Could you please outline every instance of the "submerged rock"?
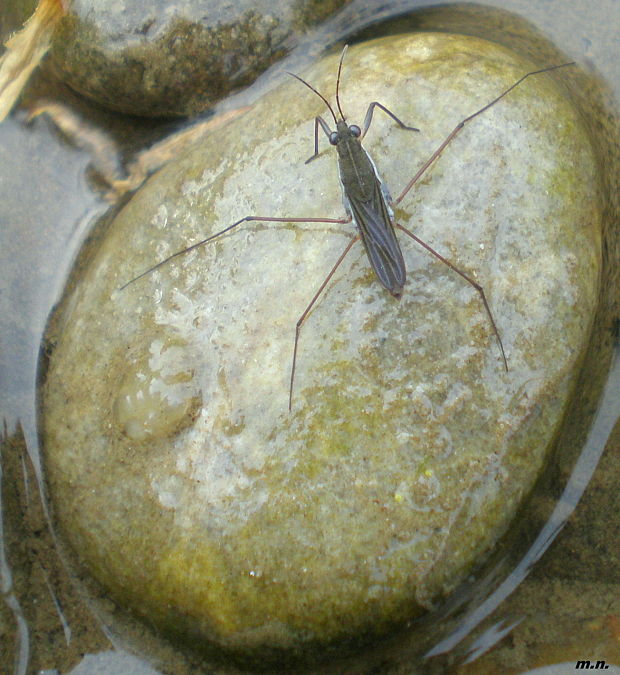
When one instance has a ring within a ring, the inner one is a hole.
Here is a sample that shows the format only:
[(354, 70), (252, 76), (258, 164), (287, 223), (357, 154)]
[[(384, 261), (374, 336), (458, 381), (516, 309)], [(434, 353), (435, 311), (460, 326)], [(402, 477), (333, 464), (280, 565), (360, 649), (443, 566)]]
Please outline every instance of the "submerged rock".
[(251, 84), (257, 76), (290, 50), (291, 39), (327, 18), (347, 0), (334, 0), (318, 3), (312, 0), (278, 2), (276, 12), (272, 0), (200, 0), (150, 1), (137, 3), (121, 0), (111, 3), (98, 0), (75, 0), (55, 31), (51, 51), (53, 61), (65, 81), (82, 94), (111, 109), (135, 115), (156, 116), (192, 115), (204, 110), (233, 91)]
[[(329, 117), (319, 99), (297, 81), (287, 81), (246, 115), (154, 175), (116, 218), (84, 276), (58, 312), (61, 330), (43, 389), (43, 429), (47, 474), (57, 522), (86, 567), (120, 603), (194, 645), (263, 660), (368, 638), (425, 611), (462, 581), (503, 533), (540, 472), (571, 393), (597, 301), (600, 255), (600, 216), (594, 158), (580, 119), (548, 74), (529, 78), (505, 99), (467, 125), (396, 209), (396, 219), (483, 285), (506, 350), (508, 373), (478, 293), (464, 280), (399, 232), (409, 278), (399, 301), (378, 285), (360, 244), (354, 246), (304, 324), (299, 345), (292, 413), (287, 408), (295, 323), (353, 234), (352, 224), (245, 223), (227, 235), (174, 260), (119, 291), (119, 287), (160, 260), (247, 215), (340, 218), (343, 214), (334, 149), (320, 136), (321, 157), (304, 166), (313, 150), (314, 115)], [(388, 187), (396, 195), (460, 120), (482, 107), (533, 67), (498, 45), (468, 37), (424, 34), (389, 38), (350, 48), (344, 63), (340, 94), (347, 119), (360, 124), (370, 101), (378, 100), (421, 133), (402, 130), (378, 110), (364, 142)], [(333, 96), (338, 58), (335, 54), (302, 75), (328, 97)]]

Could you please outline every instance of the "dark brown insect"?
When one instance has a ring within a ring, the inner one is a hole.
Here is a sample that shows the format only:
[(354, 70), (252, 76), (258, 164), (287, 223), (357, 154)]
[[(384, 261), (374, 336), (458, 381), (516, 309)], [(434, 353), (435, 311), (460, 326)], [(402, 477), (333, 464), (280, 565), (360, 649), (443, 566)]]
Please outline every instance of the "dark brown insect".
[(482, 286), (409, 230), (394, 221), (393, 206), (398, 205), (424, 173), (438, 158), (444, 150), (467, 123), (494, 105), (530, 76), (550, 71), (573, 64), (565, 63), (528, 72), (489, 103), (459, 122), (447, 137), (423, 164), (396, 199), (392, 199), (380, 177), (377, 168), (361, 143), (369, 128), (376, 107), (387, 114), (404, 130), (420, 131), (416, 128), (406, 125), (394, 113), (377, 101), (371, 102), (367, 110), (362, 128), (356, 125), (348, 125), (340, 103), (339, 89), (343, 60), (348, 46), (345, 46), (340, 57), (336, 85), (336, 105), (339, 116), (321, 93), (297, 75), (290, 73), (324, 101), (334, 120), (337, 129), (332, 131), (322, 116), (315, 117), (314, 153), (306, 162), (310, 162), (318, 156), (319, 126), (337, 150), (339, 170), (347, 218), (319, 218), (255, 216), (246, 216), (211, 236), (171, 255), (126, 283), (123, 288), (180, 256), (205, 244), (232, 230), (245, 222), (255, 221), (293, 223), (309, 222), (343, 224), (353, 222), (358, 234), (351, 239), (298, 320), (296, 325), (289, 391), (289, 412), (292, 407), (295, 374), (300, 333), (303, 323), (338, 268), (355, 243), (361, 239), (371, 265), (380, 283), (395, 298), (401, 297), (406, 280), (406, 269), (401, 249), (395, 232), (396, 228), (403, 232), (465, 280), (478, 292), (498, 343), (504, 368), (509, 369), (502, 341)]

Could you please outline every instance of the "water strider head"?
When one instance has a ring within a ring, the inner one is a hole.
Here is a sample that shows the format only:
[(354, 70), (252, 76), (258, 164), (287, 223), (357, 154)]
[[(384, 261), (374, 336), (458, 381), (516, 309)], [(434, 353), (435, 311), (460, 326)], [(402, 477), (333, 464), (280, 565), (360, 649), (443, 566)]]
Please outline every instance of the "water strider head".
[(336, 131), (328, 130), (325, 125), (324, 129), (331, 145), (337, 146), (340, 140), (355, 138), (358, 139), (362, 136), (361, 128), (357, 125), (347, 125), (345, 116), (341, 106), (339, 91), (343, 60), (349, 45), (345, 45), (342, 51), (339, 62), (337, 77), (335, 98), (338, 116), (326, 97), (315, 88), (299, 76), (293, 73), (288, 73), (307, 87), (323, 100), (334, 120), (336, 127)]

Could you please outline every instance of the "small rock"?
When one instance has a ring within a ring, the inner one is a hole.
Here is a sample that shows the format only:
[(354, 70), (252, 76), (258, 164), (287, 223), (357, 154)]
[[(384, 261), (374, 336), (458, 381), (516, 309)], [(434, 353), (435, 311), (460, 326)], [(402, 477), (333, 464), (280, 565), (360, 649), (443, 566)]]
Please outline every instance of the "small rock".
[(250, 84), (273, 63), (287, 53), (287, 41), (328, 17), (348, 0), (282, 2), (276, 6), (269, 0), (242, 0), (174, 1), (153, 0), (139, 3), (118, 0), (114, 3), (98, 0), (76, 0), (55, 30), (51, 51), (52, 59), (65, 81), (74, 89), (104, 106), (124, 113), (148, 116), (181, 116), (197, 114), (232, 92)]

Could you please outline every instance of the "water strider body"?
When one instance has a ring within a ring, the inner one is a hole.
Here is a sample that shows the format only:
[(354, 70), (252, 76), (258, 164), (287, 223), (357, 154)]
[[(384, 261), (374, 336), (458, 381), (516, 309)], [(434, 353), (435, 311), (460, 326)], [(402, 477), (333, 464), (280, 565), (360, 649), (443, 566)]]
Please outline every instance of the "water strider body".
[(389, 193), (380, 178), (375, 165), (360, 143), (361, 129), (355, 125), (349, 126), (343, 118), (337, 122), (337, 130), (333, 136), (338, 153), (340, 177), (343, 190), (343, 199), (346, 211), (351, 217), (357, 228), (370, 262), (381, 284), (396, 298), (401, 297), (406, 278), (406, 269), (401, 249), (392, 223), (394, 215), (389, 203), (391, 199)]

